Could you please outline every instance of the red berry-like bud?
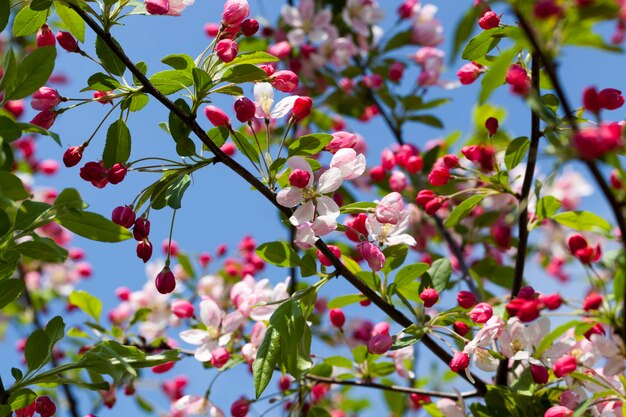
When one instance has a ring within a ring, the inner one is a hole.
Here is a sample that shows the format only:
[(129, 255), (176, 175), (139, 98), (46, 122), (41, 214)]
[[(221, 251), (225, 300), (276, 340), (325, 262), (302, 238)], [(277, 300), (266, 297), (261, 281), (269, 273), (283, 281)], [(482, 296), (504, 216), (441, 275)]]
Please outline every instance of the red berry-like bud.
[(479, 25), (483, 30), (487, 30), (498, 27), (500, 23), (500, 17), (494, 12), (490, 10), (487, 10), (478, 21)]
[(409, 157), (408, 156), (405, 166), (406, 170), (410, 173), (415, 174), (419, 172), (423, 169), (423, 159), (421, 156), (417, 155), (413, 155)]
[(151, 258), (153, 250), (153, 247), (150, 241), (146, 240), (143, 240), (137, 244), (136, 251), (137, 256), (145, 263)]
[(155, 280), (155, 285), (159, 293), (164, 294), (168, 294), (174, 291), (176, 287), (176, 281), (175, 277), (170, 268), (166, 266), (162, 270), (157, 276)]
[(334, 326), (338, 328), (342, 328), (345, 323), (346, 319), (344, 312), (340, 309), (338, 308), (334, 308), (336, 309), (331, 309), (329, 312), (329, 317), (332, 324)]
[(449, 169), (451, 169), (458, 168), (460, 165), (458, 156), (453, 154), (448, 154), (443, 157), (443, 161), (445, 166)]
[(65, 166), (69, 168), (75, 166), (81, 161), (83, 154), (84, 146), (72, 146), (66, 150), (63, 156), (63, 161)]
[(555, 294), (545, 295), (540, 295), (539, 300), (547, 309), (552, 310), (558, 309), (561, 305), (563, 301), (561, 297), (558, 293), (553, 293)]
[(492, 317), (493, 313), (493, 309), (488, 303), (482, 302), (475, 306), (473, 310), (469, 313), (470, 319), (476, 323), (485, 323)]
[(591, 293), (587, 295), (583, 301), (583, 310), (588, 311), (594, 310), (598, 310), (601, 306), (603, 301), (603, 298), (599, 293), (595, 292), (591, 292)]
[(146, 217), (141, 217), (136, 219), (133, 230), (133, 236), (135, 240), (140, 241), (147, 238), (150, 232), (150, 222)]
[(530, 369), (531, 375), (533, 379), (534, 382), (540, 384), (544, 384), (548, 381), (549, 377), (549, 374), (546, 368), (542, 366), (538, 365), (531, 365)]
[(599, 103), (601, 107), (608, 110), (614, 110), (619, 108), (623, 106), (625, 100), (623, 96), (621, 91), (613, 88), (602, 89), (598, 94)]
[(467, 291), (460, 291), (457, 296), (457, 301), (459, 305), (463, 308), (469, 308), (473, 307), (476, 303), (477, 300), (475, 295), (471, 292)]
[(574, 415), (574, 411), (571, 409), (564, 406), (559, 405), (557, 406), (553, 406), (548, 409), (543, 416), (544, 417), (571, 417)]
[(213, 125), (217, 127), (223, 126), (228, 127), (230, 126), (230, 120), (228, 116), (224, 111), (217, 107), (212, 105), (208, 105), (210, 106), (205, 107), (204, 111), (206, 116)]
[(432, 215), (436, 214), (436, 213), (443, 205), (442, 200), (439, 198), (435, 198), (427, 203), (425, 206), (425, 210), (427, 214)]
[(469, 327), (466, 323), (459, 321), (457, 321), (453, 323), (453, 328), (456, 333), (462, 336), (464, 336), (468, 333), (470, 329)]
[(168, 13), (170, 8), (169, 0), (144, 0), (145, 7), (147, 12), (152, 15), (164, 15)]
[(157, 365), (152, 367), (151, 369), (153, 373), (158, 374), (166, 373), (174, 367), (175, 363), (174, 361), (170, 361), (163, 364)]
[(304, 188), (308, 186), (311, 178), (311, 174), (307, 171), (299, 169), (294, 169), (289, 176), (289, 181), (290, 185), (299, 188)]
[(189, 301), (180, 299), (172, 302), (171, 307), (171, 312), (179, 318), (190, 318), (194, 316), (194, 307)]
[(596, 114), (600, 111), (602, 107), (599, 100), (598, 93), (595, 87), (587, 87), (583, 92), (583, 107), (587, 110), (591, 112)]
[[(332, 266), (332, 262), (320, 251), (318, 249), (317, 253), (317, 257), (321, 264), (328, 267)], [(337, 258), (341, 258), (341, 251), (339, 247), (332, 245), (328, 245), (328, 247), (331, 251)]]
[(429, 202), (437, 197), (435, 193), (431, 190), (423, 190), (419, 191), (415, 200), (418, 205), (422, 207), (425, 207)]
[(367, 344), (368, 352), (372, 354), (383, 354), (387, 352), (393, 344), (393, 339), (390, 335), (386, 334), (377, 334), (372, 337)]
[(529, 92), (530, 88), (530, 79), (527, 72), (521, 65), (517, 64), (512, 64), (507, 71), (505, 78), (506, 83), (511, 85), (512, 92), (519, 95), (525, 95)]
[(35, 409), (38, 414), (42, 417), (49, 417), (53, 416), (56, 412), (56, 406), (54, 402), (47, 396), (41, 396), (36, 399), (35, 404)]
[(573, 356), (567, 355), (558, 359), (554, 364), (552, 369), (556, 377), (560, 378), (569, 374), (575, 371), (577, 367), (576, 359)]
[(399, 82), (402, 78), (404, 73), (405, 67), (404, 63), (399, 62), (395, 62), (390, 65), (389, 69), (388, 74), (389, 79), (394, 82)]
[(360, 235), (368, 236), (368, 232), (366, 227), (367, 217), (366, 213), (359, 213), (357, 216), (347, 220), (346, 223), (346, 236), (352, 241), (356, 242), (360, 242)]
[(36, 37), (36, 43), (38, 48), (49, 46), (55, 46), (56, 42), (55, 36), (53, 32), (52, 32), (47, 24), (43, 24), (37, 32)]
[(435, 167), (431, 172), (428, 177), (429, 183), (434, 186), (441, 186), (445, 185), (450, 181), (451, 177), (449, 170), (445, 167)]
[(499, 124), (498, 120), (494, 117), (489, 117), (485, 122), (485, 126), (488, 131), (490, 136), (492, 136), (496, 134), (499, 126)]
[(381, 166), (375, 166), (370, 169), (369, 175), (370, 173), (370, 178), (375, 182), (380, 182), (384, 180), (386, 175), (384, 168)]
[(86, 181), (91, 182), (95, 186), (99, 188), (103, 188), (108, 182), (107, 177), (107, 171), (102, 161), (98, 162), (92, 162), (88, 162), (81, 168), (79, 173), (80, 177)]
[(294, 72), (287, 70), (282, 70), (277, 72), (276, 72), (270, 77), (270, 81), (273, 87), (282, 92), (290, 93), (294, 91), (298, 86), (299, 82), (299, 78)]
[(245, 97), (241, 97), (236, 101), (234, 105), (234, 109), (236, 114), (236, 117), (240, 122), (245, 123), (251, 120), (254, 116), (256, 111), (256, 107), (253, 101)]
[(232, 417), (246, 417), (249, 411), (249, 402), (245, 397), (241, 397), (241, 398), (234, 402), (231, 406), (230, 412), (231, 412)]
[(117, 184), (123, 181), (126, 175), (128, 170), (125, 165), (120, 163), (116, 163), (108, 170), (106, 176), (108, 181), (112, 184)]
[(15, 409), (15, 413), (16, 417), (33, 417), (35, 413), (36, 407), (36, 401), (33, 401), (29, 406), (16, 410)]
[(112, 213), (112, 221), (117, 224), (124, 227), (128, 228), (132, 227), (135, 222), (136, 216), (133, 210), (132, 206), (125, 205), (127, 206), (119, 206), (114, 209)]
[(470, 62), (463, 65), (457, 72), (457, 77), (462, 85), (467, 85), (472, 84), (480, 75), (483, 71), (483, 66), (474, 62)]
[(76, 53), (80, 52), (80, 49), (76, 40), (72, 35), (68, 32), (59, 31), (56, 36), (57, 41), (62, 48), (69, 52)]
[(211, 359), (210, 361), (213, 366), (219, 369), (225, 365), (228, 361), (230, 357), (229, 353), (224, 347), (219, 347), (211, 352)]
[(295, 100), (293, 108), (293, 115), (296, 120), (301, 120), (309, 116), (311, 112), (313, 103), (312, 99), (310, 97), (306, 97), (300, 96)]
[(36, 115), (33, 118), (30, 122), (32, 124), (40, 127), (44, 129), (49, 130), (55, 122), (57, 115), (56, 111), (49, 110), (45, 110), (40, 112)]
[(245, 19), (241, 24), (241, 30), (245, 37), (250, 37), (257, 33), (259, 29), (259, 22), (255, 19)]
[(433, 288), (425, 288), (420, 294), (420, 299), (424, 302), (424, 306), (428, 308), (433, 306), (439, 300), (439, 296), (437, 291)]
[(42, 111), (46, 110), (50, 110), (58, 104), (65, 99), (61, 97), (57, 90), (49, 87), (44, 86), (38, 89), (31, 97), (31, 107), (35, 110)]
[(234, 40), (228, 39), (221, 39), (217, 44), (215, 48), (218, 57), (222, 62), (228, 63), (233, 61), (237, 55), (238, 51), (238, 44)]
[(449, 365), (451, 370), (458, 373), (459, 372), (466, 369), (469, 365), (469, 356), (465, 353), (461, 351), (456, 351)]

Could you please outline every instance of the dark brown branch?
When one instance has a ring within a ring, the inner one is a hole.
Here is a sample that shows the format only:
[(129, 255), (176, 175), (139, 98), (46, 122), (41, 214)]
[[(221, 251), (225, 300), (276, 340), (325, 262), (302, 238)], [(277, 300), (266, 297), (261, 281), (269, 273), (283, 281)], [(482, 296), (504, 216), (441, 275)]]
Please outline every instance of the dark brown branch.
[[(531, 110), (531, 138), (526, 168), (519, 201), (518, 228), (518, 247), (515, 264), (514, 273), (514, 278), (511, 293), (511, 298), (516, 297), (520, 290), (523, 280), (529, 233), (528, 228), (528, 202), (536, 166), (539, 144), (541, 135), (540, 122), (540, 117), (536, 111)], [(532, 93), (540, 97), (540, 79), (541, 59), (537, 53), (534, 53), (532, 57), (531, 71), (532, 89)], [(504, 359), (500, 361), (496, 377), (496, 383), (499, 385), (507, 385), (508, 363), (508, 359)]]
[[(215, 156), (216, 162), (221, 162), (232, 170), (257, 190), (278, 209), (289, 218), (293, 211), (277, 203), (275, 194), (257, 178), (241, 165), (222, 151), (208, 136), (195, 119), (195, 115), (190, 115), (181, 110), (155, 87), (149, 80), (133, 63), (112, 38), (110, 34), (106, 32), (86, 13), (78, 7), (70, 5), (94, 32), (108, 45), (111, 50), (124, 64), (143, 86), (143, 90), (159, 101), (169, 110), (181, 119), (208, 148)], [(338, 273), (359, 290), (392, 319), (406, 328), (414, 323), (393, 306), (384, 301), (377, 293), (366, 285), (347, 268), (332, 252), (321, 239), (315, 245), (332, 263)], [(421, 339), (427, 347), (445, 363), (449, 363), (452, 358), (450, 354), (427, 335)], [(486, 391), (486, 385), (481, 379), (473, 374), (475, 388), (482, 396)], [(467, 379), (465, 374), (460, 375)]]
[(339, 380), (334, 378), (317, 376), (315, 375), (306, 375), (307, 379), (317, 382), (333, 384), (372, 388), (377, 389), (397, 392), (410, 394), (412, 393), (434, 397), (443, 398), (458, 399), (459, 397), (466, 398), (477, 397), (481, 395), (477, 391), (461, 392), (457, 393), (451, 392), (444, 392), (433, 390), (418, 389), (394, 385), (386, 385), (360, 380)]
[[(526, 19), (520, 11), (514, 8), (513, 10), (520, 26), (528, 38), (534, 50), (541, 60), (555, 92), (563, 108), (566, 119), (575, 135), (579, 130), (576, 117), (568, 100), (556, 71), (555, 64), (543, 49), (534, 31)], [(620, 238), (625, 255), (626, 253), (626, 220), (620, 203), (604, 178), (595, 161), (585, 160), (584, 161), (604, 195), (615, 216), (620, 232)], [(622, 324), (621, 335), (622, 339), (626, 340), (626, 289), (625, 291), (622, 308)]]

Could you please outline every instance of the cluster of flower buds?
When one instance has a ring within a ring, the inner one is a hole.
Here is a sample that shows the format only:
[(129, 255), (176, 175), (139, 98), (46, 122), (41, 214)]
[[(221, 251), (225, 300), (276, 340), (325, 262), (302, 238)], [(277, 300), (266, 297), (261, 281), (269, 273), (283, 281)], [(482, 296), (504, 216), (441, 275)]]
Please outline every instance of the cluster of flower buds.
[(559, 308), (563, 301), (559, 294), (557, 293), (549, 295), (537, 295), (532, 287), (528, 286), (521, 288), (517, 296), (509, 301), (505, 307), (509, 315), (519, 318), (522, 323), (530, 322), (539, 317), (540, 311), (544, 309), (555, 310)]
[(445, 202), (445, 198), (438, 196), (431, 190), (423, 190), (419, 191), (415, 200), (417, 205), (421, 206), (425, 210), (427, 214), (432, 215), (436, 214), (438, 210), (444, 206)]
[[(107, 169), (102, 161), (96, 162), (92, 161), (86, 163), (80, 170), (79, 174), (82, 179), (91, 183), (98, 188), (104, 188), (108, 183), (117, 184), (123, 181), (127, 173), (128, 169), (124, 164), (118, 163)], [(65, 152), (67, 153), (71, 164), (76, 159), (80, 160), (79, 155), (82, 156), (82, 149), (74, 147)], [(70, 151), (74, 149), (74, 156)]]
[(39, 396), (34, 402), (27, 406), (21, 409), (15, 410), (15, 415), (18, 417), (33, 417), (35, 413), (39, 414), (42, 417), (52, 417), (56, 412), (56, 406), (50, 397), (46, 396)]
[(80, 53), (81, 51), (76, 40), (69, 32), (59, 31), (55, 37), (54, 33), (46, 23), (37, 30), (36, 37), (36, 43), (38, 48), (51, 46), (55, 46), (57, 41), (62, 48), (69, 52), (76, 53)]
[(611, 110), (617, 109), (623, 106), (625, 100), (621, 91), (613, 88), (607, 88), (598, 92), (595, 87), (587, 87), (583, 93), (583, 105), (585, 109), (597, 115), (602, 109)]
[(574, 234), (568, 238), (568, 246), (570, 253), (582, 263), (588, 265), (599, 261), (601, 257), (602, 253), (601, 247), (599, 243), (594, 247), (590, 246), (585, 238), (579, 234)]
[(529, 93), (531, 85), (531, 81), (529, 76), (526, 70), (519, 64), (512, 64), (508, 69), (506, 73), (505, 78), (506, 83), (510, 85), (511, 89), (511, 92), (517, 95), (525, 96)]
[(620, 149), (624, 147), (622, 136), (623, 126), (623, 122), (617, 123), (614, 122), (610, 123), (602, 123), (598, 126), (589, 127), (581, 130), (574, 135), (572, 140), (572, 144), (581, 158), (588, 160), (599, 158), (609, 152)]

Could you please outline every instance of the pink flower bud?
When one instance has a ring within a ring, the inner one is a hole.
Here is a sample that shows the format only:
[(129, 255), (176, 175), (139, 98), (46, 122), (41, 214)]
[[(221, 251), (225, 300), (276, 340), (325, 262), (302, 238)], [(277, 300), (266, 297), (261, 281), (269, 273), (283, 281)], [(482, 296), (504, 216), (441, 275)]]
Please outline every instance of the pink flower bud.
[(10, 113), (17, 119), (19, 119), (24, 112), (25, 110), (24, 100), (20, 99), (21, 100), (10, 100), (5, 103), (4, 108)]
[(580, 396), (572, 390), (566, 390), (561, 393), (559, 400), (559, 405), (566, 407), (571, 410), (573, 410), (577, 408), (580, 402)]
[(361, 240), (359, 234), (367, 237), (368, 233), (366, 226), (367, 216), (365, 213), (360, 213), (355, 217), (351, 218), (346, 221), (346, 237), (354, 242), (360, 242)]
[(613, 88), (602, 89), (598, 94), (599, 103), (601, 107), (608, 110), (614, 110), (619, 108), (623, 106), (625, 100), (623, 96), (621, 91)]
[(43, 24), (36, 34), (36, 43), (38, 48), (49, 46), (55, 46), (56, 42), (55, 36), (53, 32), (52, 32), (47, 24)]
[(223, 126), (228, 127), (230, 126), (230, 120), (226, 113), (218, 107), (211, 105), (205, 107), (204, 111), (206, 116), (213, 125), (217, 127)]
[(418, 155), (414, 155), (407, 158), (405, 169), (410, 173), (415, 174), (419, 172), (423, 169), (423, 158)]
[(51, 128), (54, 123), (57, 116), (57, 113), (51, 110), (44, 110), (37, 114), (30, 122), (32, 124), (40, 127), (47, 130)]
[(367, 347), (369, 353), (374, 354), (382, 354), (386, 353), (393, 344), (393, 339), (390, 335), (386, 334), (377, 334), (372, 337), (368, 342)]
[(562, 13), (562, 9), (552, 0), (539, 0), (535, 3), (533, 12), (535, 17), (539, 19), (543, 19), (548, 18), (552, 16), (560, 16)]
[(150, 222), (146, 217), (141, 217), (136, 219), (133, 229), (133, 236), (135, 240), (140, 241), (147, 238), (150, 232)]
[(606, 331), (602, 325), (603, 324), (597, 323), (595, 325), (586, 332), (585, 331), (584, 335), (587, 340), (590, 340), (591, 336), (595, 334), (602, 336), (606, 336)]
[(410, 18), (413, 14), (415, 7), (418, 4), (418, 0), (404, 0), (402, 4), (399, 7), (397, 11), (398, 14), (401, 19), (406, 19)]
[(36, 169), (47, 175), (53, 175), (58, 171), (59, 165), (57, 161), (56, 160), (52, 160), (48, 159), (50, 160), (44, 160), (38, 163), (36, 167)]
[(544, 413), (544, 417), (569, 417), (573, 416), (574, 412), (574, 411), (566, 407), (562, 406), (554, 406), (550, 408)]
[(243, 123), (250, 121), (254, 116), (256, 111), (256, 107), (253, 101), (245, 97), (241, 97), (236, 101), (234, 105), (234, 109), (236, 114), (236, 118)]
[(79, 174), (82, 179), (86, 181), (94, 183), (98, 183), (102, 181), (106, 181), (106, 175), (107, 171), (102, 162), (95, 162), (87, 162), (80, 170)]
[(148, 263), (146, 262), (151, 258), (153, 251), (153, 247), (150, 241), (148, 240), (143, 240), (137, 244), (136, 251), (138, 258), (142, 259), (144, 263)]
[(127, 168), (124, 164), (116, 163), (108, 170), (106, 175), (108, 181), (112, 184), (117, 184), (123, 181), (127, 173)]
[(371, 168), (369, 173), (372, 180), (372, 181), (376, 182), (380, 182), (384, 180), (386, 176), (385, 169), (381, 166), (376, 166)]
[(272, 76), (274, 73), (276, 69), (275, 66), (274, 66), (270, 64), (262, 64), (264, 65), (259, 65), (259, 68), (263, 69), (268, 77)]
[(331, 309), (329, 312), (329, 317), (332, 324), (334, 326), (338, 328), (342, 328), (345, 323), (346, 319), (344, 312), (340, 309), (338, 308), (334, 308), (336, 309)]
[(432, 402), (431, 397), (427, 395), (414, 393), (411, 393), (409, 396), (410, 402), (411, 400), (411, 405), (413, 409), (417, 410), (421, 408), (426, 404), (431, 404)]
[(396, 224), (401, 220), (404, 209), (404, 204), (401, 193), (393, 192), (384, 197), (376, 206), (375, 213), (376, 220), (381, 223)]
[(539, 296), (539, 300), (546, 308), (550, 310), (554, 310), (558, 309), (561, 305), (563, 301), (561, 297), (558, 293), (552, 293), (554, 294), (547, 295), (543, 295)]
[(593, 113), (598, 114), (602, 107), (599, 100), (598, 93), (595, 87), (587, 87), (583, 92), (583, 107), (587, 110)]
[(76, 53), (80, 52), (80, 49), (76, 40), (69, 32), (59, 31), (56, 36), (56, 39), (61, 47), (69, 52)]
[(425, 212), (430, 215), (434, 215), (437, 211), (443, 207), (443, 203), (441, 198), (438, 197), (428, 202), (425, 207)]
[(425, 205), (437, 197), (435, 193), (431, 190), (422, 190), (418, 192), (418, 193), (415, 200), (417, 205), (423, 207), (427, 206)]
[(33, 417), (35, 413), (36, 407), (36, 401), (33, 401), (31, 404), (26, 407), (19, 409), (15, 410), (15, 413), (16, 417)]
[(565, 355), (558, 359), (554, 364), (552, 369), (556, 377), (560, 378), (569, 374), (575, 371), (577, 367), (577, 363), (574, 357), (569, 355)]
[(389, 185), (392, 191), (397, 192), (402, 192), (407, 188), (408, 184), (408, 178), (403, 172), (398, 170), (394, 170), (389, 178)]
[(63, 156), (63, 162), (66, 167), (72, 167), (76, 165), (81, 161), (83, 154), (84, 146), (72, 146), (66, 150)]
[(283, 41), (277, 43), (273, 45), (268, 48), (268, 52), (281, 60), (286, 59), (291, 53), (291, 44), (287, 41)]
[(494, 12), (490, 10), (487, 10), (478, 21), (479, 26), (484, 30), (487, 30), (498, 27), (500, 23), (500, 17)]
[(496, 134), (499, 126), (498, 120), (494, 117), (489, 117), (485, 122), (485, 126), (488, 131), (490, 136), (492, 136)]
[(224, 347), (219, 347), (211, 352), (211, 359), (210, 361), (213, 366), (219, 369), (225, 365), (228, 361), (230, 357), (229, 353)]
[(249, 37), (250, 37), (257, 33), (259, 29), (259, 22), (255, 19), (245, 19), (241, 24), (241, 30), (244, 36)]
[(144, 2), (147, 12), (152, 15), (165, 15), (169, 13), (170, 7), (169, 0), (144, 0)]
[(40, 88), (36, 92), (32, 94), (31, 107), (35, 110), (42, 111), (46, 110), (50, 110), (60, 103), (63, 99), (59, 94), (57, 90), (45, 86)]
[(106, 92), (98, 91), (94, 91), (93, 96), (93, 98), (101, 104), (110, 104), (114, 101), (108, 96), (112, 95), (112, 91)]
[(428, 177), (429, 183), (434, 186), (441, 186), (445, 185), (450, 181), (451, 177), (449, 170), (444, 166), (439, 167), (435, 167), (431, 172)]
[(174, 361), (170, 361), (163, 364), (157, 365), (152, 367), (151, 369), (153, 373), (158, 374), (166, 373), (174, 367), (175, 363)]
[(457, 76), (462, 85), (467, 85), (472, 84), (480, 75), (483, 71), (483, 66), (475, 63), (476, 62), (471, 62), (463, 65), (457, 72)]
[(278, 90), (282, 92), (289, 93), (293, 92), (298, 86), (299, 82), (299, 78), (294, 72), (287, 70), (283, 70), (275, 72), (270, 78), (271, 85)]
[(622, 136), (622, 126), (618, 123), (601, 123), (599, 127), (590, 127), (582, 130), (575, 134), (572, 140), (572, 144), (582, 159), (589, 160), (600, 157), (609, 152), (623, 147)]
[(433, 306), (439, 300), (439, 296), (437, 291), (433, 288), (426, 288), (421, 292), (419, 296), (422, 301), (424, 302), (424, 306), (428, 308)]
[(338, 150), (346, 148), (354, 148), (357, 143), (357, 136), (353, 133), (343, 131), (339, 131), (332, 134), (333, 138), (326, 146), (325, 149), (333, 154), (337, 152)]
[(467, 354), (461, 351), (454, 352), (454, 354), (452, 359), (449, 364), (450, 368), (453, 372), (459, 372), (466, 369), (469, 365), (470, 358)]
[(220, 28), (220, 25), (216, 23), (208, 23), (204, 25), (203, 29), (207, 36), (212, 38), (216, 36), (217, 36), (218, 33)]
[(375, 245), (369, 242), (362, 242), (357, 245), (358, 250), (359, 250), (361, 255), (367, 262), (370, 268), (374, 271), (380, 271), (385, 264), (386, 260), (385, 256), (381, 250)]
[(234, 40), (228, 39), (221, 39), (217, 44), (215, 48), (216, 49), (216, 53), (219, 59), (224, 62), (228, 63), (234, 60), (237, 55), (238, 51), (238, 44)]
[(36, 399), (35, 404), (35, 411), (42, 417), (49, 417), (53, 416), (56, 412), (56, 406), (54, 402), (47, 396), (41, 396)]
[(389, 69), (388, 74), (389, 79), (394, 82), (399, 82), (402, 78), (404, 73), (405, 67), (404, 63), (399, 62), (395, 62), (390, 65)]
[(530, 79), (525, 69), (521, 65), (517, 64), (512, 64), (507, 71), (505, 78), (506, 83), (511, 86), (511, 91), (515, 94), (522, 95), (526, 95), (530, 90)]
[[(320, 251), (318, 249), (317, 253), (317, 257), (321, 264), (328, 267), (332, 266), (332, 262)], [(328, 246), (331, 251), (337, 258), (341, 258), (341, 251), (339, 247), (332, 245), (328, 245)]]
[(296, 120), (301, 120), (309, 116), (311, 112), (313, 103), (312, 99), (310, 97), (306, 97), (300, 96), (295, 100), (293, 108), (293, 115)]
[(168, 294), (174, 291), (176, 285), (176, 281), (175, 277), (170, 268), (166, 266), (162, 270), (157, 276), (155, 280), (155, 285), (159, 293), (164, 294)]
[(135, 222), (136, 218), (135, 212), (133, 210), (132, 206), (125, 205), (127, 206), (118, 206), (113, 210), (111, 219), (115, 223), (126, 228), (132, 227)]
[(530, 368), (531, 375), (533, 379), (534, 382), (538, 384), (544, 384), (548, 381), (549, 377), (548, 371), (545, 367), (538, 365), (531, 365)]
[(234, 143), (230, 142), (228, 142), (223, 145), (219, 148), (228, 156), (232, 156), (234, 155), (236, 151), (236, 147)]
[(460, 166), (458, 156), (453, 154), (446, 154), (442, 159), (444, 164), (448, 169), (452, 169), (457, 168)]
[(492, 307), (487, 303), (483, 302), (476, 305), (473, 310), (469, 313), (470, 319), (476, 323), (485, 323), (492, 317), (493, 313)]
[(199, 255), (198, 261), (201, 267), (206, 268), (210, 262), (211, 262), (212, 258), (210, 254), (206, 252), (204, 252)]
[(587, 295), (583, 301), (583, 310), (587, 311), (598, 310), (602, 304), (603, 300), (603, 298), (599, 293), (595, 292), (591, 292), (591, 293)]
[(130, 299), (131, 291), (129, 288), (125, 287), (118, 287), (115, 291), (116, 296), (122, 301), (127, 301)]
[(250, 12), (250, 6), (246, 0), (228, 0), (224, 5), (222, 17), (222, 23), (226, 26), (238, 26), (249, 16)]
[(171, 312), (179, 318), (190, 318), (194, 316), (194, 307), (189, 301), (180, 299), (172, 302), (171, 307)]
[(453, 328), (456, 333), (462, 336), (464, 336), (468, 333), (470, 329), (468, 325), (465, 323), (461, 321), (457, 321), (453, 323)]
[(249, 402), (245, 397), (241, 397), (241, 398), (234, 402), (231, 406), (230, 412), (231, 412), (232, 417), (246, 417), (249, 411)]

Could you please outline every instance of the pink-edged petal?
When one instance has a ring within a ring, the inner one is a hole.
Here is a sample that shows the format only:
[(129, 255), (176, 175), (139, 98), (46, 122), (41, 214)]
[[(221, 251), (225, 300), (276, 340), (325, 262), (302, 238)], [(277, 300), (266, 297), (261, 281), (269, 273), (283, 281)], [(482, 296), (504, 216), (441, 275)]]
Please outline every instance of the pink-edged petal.
[(194, 355), (195, 359), (201, 362), (206, 362), (210, 361), (212, 357), (212, 355), (211, 351), (215, 347), (209, 344), (203, 344), (197, 348)]
[(204, 344), (207, 339), (208, 341), (208, 334), (206, 331), (198, 329), (190, 329), (180, 332), (179, 337), (185, 342), (194, 345), (200, 345)]
[(293, 6), (284, 5), (281, 10), (281, 15), (285, 23), (290, 26), (295, 27), (302, 27), (302, 20), (299, 9)]
[(312, 225), (313, 232), (318, 236), (323, 236), (328, 234), (335, 230), (337, 226), (336, 218), (329, 216), (320, 216), (315, 219)]
[(227, 314), (222, 323), (222, 329), (221, 329), (223, 333), (231, 333), (238, 329), (244, 322), (244, 318), (242, 314), (238, 311)]
[(209, 328), (219, 328), (224, 314), (220, 308), (213, 300), (209, 299), (204, 299), (200, 304), (200, 318), (203, 324), (204, 324)]
[(326, 196), (317, 197), (317, 211), (319, 216), (326, 216), (336, 218), (340, 215), (340, 208), (332, 198)]
[(277, 103), (272, 110), (270, 114), (271, 118), (281, 118), (288, 114), (288, 113), (292, 111), (295, 100), (300, 96), (290, 96), (284, 98)]
[(295, 207), (303, 201), (303, 196), (302, 189), (295, 187), (288, 187), (282, 190), (276, 195), (277, 202), (281, 205), (285, 207)]
[(342, 184), (343, 180), (343, 175), (341, 170), (337, 168), (330, 168), (320, 176), (318, 184), (318, 190), (320, 194), (325, 194), (336, 191)]
[(297, 156), (292, 156), (287, 160), (287, 164), (288, 164), (292, 171), (298, 169), (305, 171), (309, 173), (310, 177), (309, 181), (307, 185), (310, 186), (314, 183), (314, 174), (310, 165), (304, 158)]
[(305, 224), (298, 225), (296, 229), (296, 236), (294, 242), (299, 248), (304, 249), (308, 249), (314, 246), (318, 238), (313, 231), (311, 223), (303, 223)]
[(309, 201), (297, 208), (289, 220), (293, 225), (297, 226), (304, 223), (312, 221), (314, 217), (315, 211), (315, 206), (312, 201)]

